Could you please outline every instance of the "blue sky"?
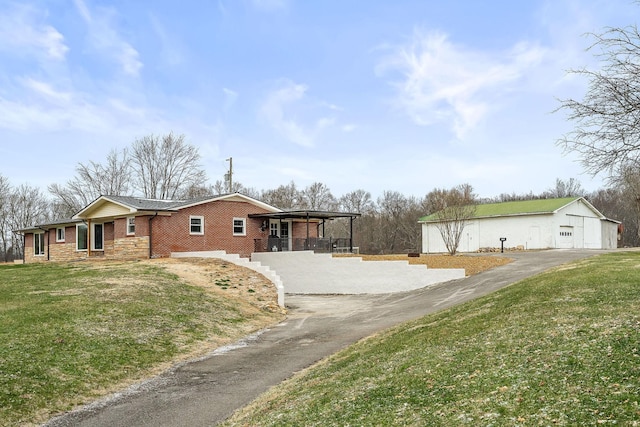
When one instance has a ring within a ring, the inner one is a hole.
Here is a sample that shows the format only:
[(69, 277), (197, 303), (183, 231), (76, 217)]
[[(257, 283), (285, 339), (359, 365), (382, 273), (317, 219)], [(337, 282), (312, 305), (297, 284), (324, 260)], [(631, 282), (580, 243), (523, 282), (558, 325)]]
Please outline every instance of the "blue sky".
[(470, 183), (482, 198), (507, 193), (538, 193), (552, 186), (556, 178), (578, 178), (588, 191), (602, 187), (602, 178), (583, 175), (575, 156), (564, 156), (554, 142), (572, 127), (561, 114), (551, 112), (558, 106), (557, 98), (583, 96), (586, 82), (566, 73), (569, 68), (597, 67), (584, 33), (633, 24), (640, 8), (630, 0), (476, 1), (397, 0), (393, 1), (212, 0), (208, 1), (106, 1), (84, 0), (14, 1), (0, 0), (0, 172), (15, 185), (25, 183), (44, 187), (70, 179), (78, 162), (101, 161), (111, 149), (128, 147), (137, 137), (174, 131), (198, 148), (211, 183), (222, 178), (233, 156), (234, 179), (259, 191), (294, 181), (301, 189), (316, 181), (325, 183), (337, 197), (356, 188), (370, 191), (375, 198), (387, 189), (421, 197), (433, 189)]

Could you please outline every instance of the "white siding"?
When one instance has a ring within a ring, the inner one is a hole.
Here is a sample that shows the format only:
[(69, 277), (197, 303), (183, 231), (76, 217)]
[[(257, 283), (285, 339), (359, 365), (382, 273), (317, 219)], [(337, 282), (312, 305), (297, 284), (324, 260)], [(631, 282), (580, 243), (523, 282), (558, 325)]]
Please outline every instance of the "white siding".
[(601, 220), (596, 218), (590, 218), (584, 217), (584, 248), (593, 249), (599, 249), (603, 247), (602, 235), (602, 231)]

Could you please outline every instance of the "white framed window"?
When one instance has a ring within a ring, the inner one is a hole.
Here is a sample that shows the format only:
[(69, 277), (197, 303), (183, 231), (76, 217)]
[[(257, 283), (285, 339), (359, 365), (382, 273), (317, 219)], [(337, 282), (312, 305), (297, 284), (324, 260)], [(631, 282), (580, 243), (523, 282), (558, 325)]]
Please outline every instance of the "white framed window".
[(135, 235), (135, 217), (128, 217), (127, 219), (126, 217), (127, 225), (127, 229), (126, 234), (129, 235)]
[(56, 242), (65, 242), (65, 228), (63, 227), (60, 227), (56, 228)]
[(44, 233), (34, 233), (33, 238), (34, 236), (34, 255), (36, 256), (40, 256), (44, 255)]
[(100, 251), (104, 250), (104, 225), (100, 223), (93, 223), (92, 226), (92, 231), (91, 242), (92, 250), (96, 251)]
[(88, 242), (87, 238), (89, 233), (87, 233), (88, 229), (86, 224), (77, 224), (76, 227), (76, 251), (86, 251), (88, 248)]
[(233, 218), (233, 235), (236, 236), (246, 236), (246, 219), (244, 218)]
[(193, 235), (203, 235), (204, 233), (204, 217), (202, 216), (190, 216), (190, 234)]

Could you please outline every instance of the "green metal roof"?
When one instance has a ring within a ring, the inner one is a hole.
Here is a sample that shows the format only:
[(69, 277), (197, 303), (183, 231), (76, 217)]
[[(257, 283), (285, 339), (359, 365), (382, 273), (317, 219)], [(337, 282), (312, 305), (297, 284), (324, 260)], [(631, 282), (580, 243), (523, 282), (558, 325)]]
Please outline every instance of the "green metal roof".
[[(477, 205), (474, 218), (520, 215), (531, 214), (543, 214), (552, 213), (580, 198), (581, 197), (569, 197), (567, 198), (545, 199), (484, 204)], [(437, 220), (436, 213), (419, 218), (419, 221), (426, 222)]]

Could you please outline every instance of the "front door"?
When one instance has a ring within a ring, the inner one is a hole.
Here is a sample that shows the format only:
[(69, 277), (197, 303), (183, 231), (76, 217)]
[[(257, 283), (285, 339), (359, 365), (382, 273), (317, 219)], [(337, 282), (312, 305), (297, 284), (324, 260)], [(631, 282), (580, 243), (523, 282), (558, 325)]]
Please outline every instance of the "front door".
[(289, 222), (272, 221), (270, 224), (270, 236), (277, 235), (280, 239), (280, 250), (286, 251), (290, 250), (290, 243)]

